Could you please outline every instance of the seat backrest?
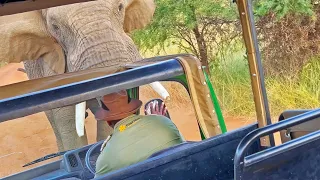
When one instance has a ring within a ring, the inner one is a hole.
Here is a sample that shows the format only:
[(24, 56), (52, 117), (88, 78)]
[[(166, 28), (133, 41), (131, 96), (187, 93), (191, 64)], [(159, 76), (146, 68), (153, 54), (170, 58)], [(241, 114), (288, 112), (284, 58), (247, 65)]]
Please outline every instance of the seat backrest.
[[(126, 179), (135, 180), (146, 179), (150, 180), (167, 179), (183, 180), (188, 179), (193, 179), (197, 180), (201, 179), (222, 180), (229, 180), (233, 179), (233, 160), (236, 149), (241, 139), (249, 132), (257, 128), (257, 123), (249, 126), (230, 132), (204, 140), (200, 142), (192, 143), (185, 146), (179, 146), (178, 148), (174, 148), (168, 151), (164, 151), (147, 160), (107, 174), (96, 179)], [(252, 154), (253, 153), (258, 151), (259, 145), (258, 143), (254, 146), (249, 150)]]
[[(282, 143), (284, 143), (296, 138), (303, 136), (312, 132), (316, 131), (320, 129), (320, 118), (316, 118), (316, 119), (291, 127), (285, 129), (281, 131), (280, 130), (280, 135)], [(282, 113), (279, 117), (279, 122), (287, 119), (304, 113), (309, 111), (311, 110), (305, 109), (301, 109), (297, 110), (287, 110)]]
[(291, 180), (306, 180), (304, 179), (313, 180), (320, 179), (320, 130), (306, 135), (302, 137), (292, 140), (286, 143), (249, 156), (244, 159), (244, 164), (242, 176), (240, 179), (249, 180), (278, 180), (282, 179)]
[[(306, 135), (296, 138), (277, 146), (270, 147), (254, 154), (247, 154), (247, 150), (249, 150), (251, 145), (262, 137), (269, 135), (282, 130), (297, 126), (300, 124), (306, 124), (307, 122), (311, 122), (320, 117), (320, 109), (315, 109), (292, 117), (281, 121), (255, 130), (246, 135), (238, 145), (234, 159), (235, 176), (235, 180), (275, 180), (284, 179), (288, 180), (311, 179), (320, 179), (320, 130), (306, 134)], [(312, 131), (316, 129), (311, 128), (306, 130)]]
[(166, 154), (170, 154), (174, 152), (180, 151), (184, 149), (186, 149), (190, 147), (195, 146), (197, 145), (195, 141), (189, 141), (182, 143), (178, 145), (173, 146), (168, 148), (155, 153), (150, 156), (149, 158), (151, 158), (161, 155)]

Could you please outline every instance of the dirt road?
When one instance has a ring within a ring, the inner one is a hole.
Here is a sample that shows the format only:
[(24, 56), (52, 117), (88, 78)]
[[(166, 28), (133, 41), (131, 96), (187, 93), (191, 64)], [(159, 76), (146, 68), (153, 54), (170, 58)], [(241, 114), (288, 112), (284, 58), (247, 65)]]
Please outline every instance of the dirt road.
[[(0, 178), (8, 175), (26, 170), (33, 167), (41, 165), (41, 163), (25, 168), (22, 167), (24, 164), (51, 153), (57, 152), (57, 149), (55, 141), (55, 137), (50, 125), (44, 113), (38, 113), (33, 115), (6, 122), (0, 124), (0, 161), (1, 165), (0, 172)], [(168, 106), (171, 117), (187, 140), (193, 140), (195, 141), (200, 140), (199, 131), (196, 125), (196, 122), (191, 102), (186, 100), (181, 102), (169, 104)], [(0, 69), (0, 86), (15, 83), (22, 81), (28, 80), (26, 74), (20, 71), (17, 71), (17, 68), (23, 68), (23, 64), (10, 64)], [(89, 143), (94, 143), (96, 134), (95, 133), (96, 121), (93, 117), (93, 115), (89, 113), (89, 118), (87, 118), (85, 123), (88, 135)], [(251, 123), (254, 121), (238, 120), (232, 118), (226, 119), (228, 130), (231, 130)], [(151, 98), (158, 97), (149, 87), (143, 87), (141, 90), (141, 98), (144, 103)], [(179, 92), (178, 97), (172, 99), (179, 99), (179, 97), (187, 96)], [(172, 94), (176, 92), (169, 92)]]

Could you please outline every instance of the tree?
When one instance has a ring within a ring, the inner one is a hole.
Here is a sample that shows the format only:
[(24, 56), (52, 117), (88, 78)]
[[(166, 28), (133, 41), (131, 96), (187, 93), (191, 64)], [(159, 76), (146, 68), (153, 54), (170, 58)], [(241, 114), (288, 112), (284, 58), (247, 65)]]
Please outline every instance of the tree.
[(262, 17), (267, 15), (270, 13), (275, 14), (278, 19), (278, 20), (284, 17), (289, 14), (302, 15), (312, 15), (313, 13), (313, 4), (317, 4), (317, 0), (259, 0), (255, 1), (255, 13), (258, 17)]
[(213, 54), (217, 52), (215, 50), (220, 44), (224, 40), (223, 35), (233, 36), (228, 38), (228, 40), (238, 37), (239, 28), (235, 25), (238, 23), (237, 16), (237, 11), (231, 7), (229, 1), (221, 0), (156, 0), (157, 7), (153, 21), (148, 27), (133, 34), (133, 38), (135, 42), (142, 50), (151, 49), (158, 47), (158, 49), (162, 49), (169, 44), (176, 44), (182, 51), (194, 54), (201, 60), (203, 66), (209, 67), (209, 60), (213, 59)]
[(319, 53), (320, 33), (320, 11), (317, 1), (305, 0), (258, 0), (255, 5), (255, 12), (258, 32), (265, 68), (267, 75), (284, 76), (292, 78), (293, 77), (297, 77), (305, 64), (308, 63), (311, 57), (316, 55)]
[[(235, 45), (239, 44), (239, 39), (241, 39), (241, 28), (239, 24), (238, 12), (236, 6), (225, 0), (156, 0), (157, 7), (153, 21), (148, 27), (142, 30), (134, 32), (133, 37), (134, 41), (140, 48), (140, 50), (160, 50), (173, 44), (177, 45), (181, 51), (191, 53), (197, 56), (201, 61), (204, 66), (210, 67), (221, 54), (223, 52), (232, 52)], [(318, 45), (320, 42), (320, 9), (317, 0), (254, 0), (254, 11), (259, 40), (264, 64), (266, 68), (266, 72), (272, 75), (285, 74), (297, 74), (296, 71), (302, 68), (311, 57), (318, 54), (320, 49)]]

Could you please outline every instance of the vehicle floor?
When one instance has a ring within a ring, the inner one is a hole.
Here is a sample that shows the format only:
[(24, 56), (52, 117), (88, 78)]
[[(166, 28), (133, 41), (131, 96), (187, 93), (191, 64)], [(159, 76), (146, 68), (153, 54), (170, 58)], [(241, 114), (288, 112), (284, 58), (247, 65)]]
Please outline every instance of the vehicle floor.
[[(38, 158), (48, 154), (57, 152), (57, 148), (53, 131), (43, 112), (32, 115), (17, 119), (17, 120), (1, 123), (0, 128), (0, 161), (1, 165), (0, 172), (0, 178), (8, 175), (26, 170), (57, 159), (57, 158), (30, 166), (23, 168), (23, 165)], [(168, 105), (169, 112), (171, 117), (186, 139), (190, 141), (200, 141), (199, 130), (196, 125), (196, 122), (191, 102), (187, 100), (187, 101), (173, 102)], [(23, 68), (23, 64), (10, 64), (0, 68), (0, 86), (28, 80), (27, 75), (21, 71), (17, 71), (18, 68)], [(255, 119), (242, 118), (236, 117), (225, 117), (228, 131), (253, 123)], [(89, 111), (89, 116), (86, 120), (85, 124), (90, 144), (95, 142), (95, 132), (96, 122), (91, 113)], [(153, 98), (159, 97), (152, 91), (150, 87), (146, 86), (141, 88), (141, 94), (140, 98), (144, 103)], [(181, 93), (186, 93), (182, 96), (187, 96), (187, 92), (176, 91), (172, 86), (168, 88), (170, 95), (175, 96), (175, 92), (181, 99)], [(279, 144), (280, 140), (277, 133), (276, 143)], [(176, 100), (180, 98), (172, 98)]]

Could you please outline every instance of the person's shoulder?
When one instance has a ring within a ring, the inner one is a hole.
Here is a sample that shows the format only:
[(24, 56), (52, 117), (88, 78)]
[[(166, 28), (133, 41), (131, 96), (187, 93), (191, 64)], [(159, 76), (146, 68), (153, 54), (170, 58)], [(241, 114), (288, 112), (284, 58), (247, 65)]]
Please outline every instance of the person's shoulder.
[(163, 122), (172, 123), (171, 119), (170, 119), (165, 116), (153, 114), (152, 115), (148, 115), (142, 116), (143, 119), (148, 120), (158, 121)]
[(145, 116), (141, 115), (141, 117), (148, 118), (161, 119), (171, 120), (165, 116), (161, 115), (153, 114), (149, 115), (143, 115)]

